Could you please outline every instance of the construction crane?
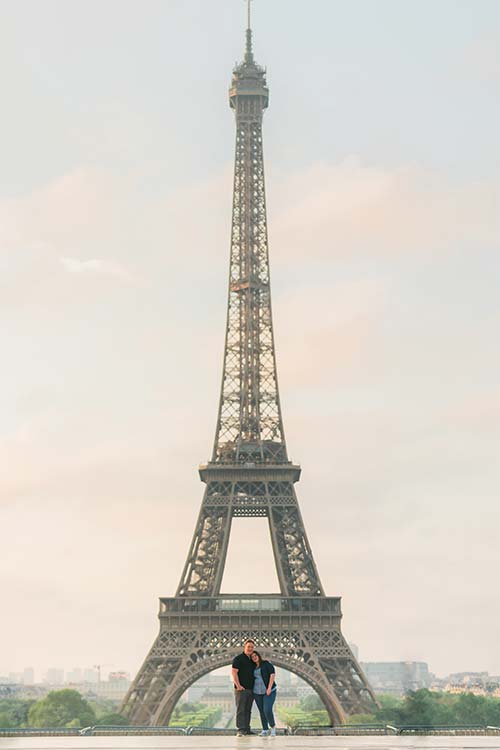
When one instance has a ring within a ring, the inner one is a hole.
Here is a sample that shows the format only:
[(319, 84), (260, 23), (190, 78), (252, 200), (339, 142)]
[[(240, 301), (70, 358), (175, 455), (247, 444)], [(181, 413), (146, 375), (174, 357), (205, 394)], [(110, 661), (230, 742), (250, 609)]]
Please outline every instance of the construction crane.
[(101, 668), (107, 666), (114, 666), (111, 664), (95, 664), (97, 665), (93, 665), (93, 668), (97, 670), (98, 678), (98, 684), (102, 683), (101, 682)]

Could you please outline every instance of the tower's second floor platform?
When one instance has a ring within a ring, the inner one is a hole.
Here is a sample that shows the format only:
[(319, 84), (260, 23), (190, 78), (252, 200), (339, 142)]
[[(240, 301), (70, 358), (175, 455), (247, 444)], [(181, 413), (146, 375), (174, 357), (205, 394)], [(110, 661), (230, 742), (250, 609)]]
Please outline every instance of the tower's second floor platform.
[(209, 621), (213, 625), (248, 627), (250, 631), (261, 626), (270, 627), (304, 627), (309, 623), (315, 627), (339, 627), (341, 616), (341, 597), (314, 596), (287, 597), (279, 594), (225, 594), (212, 597), (161, 597), (159, 616), (163, 626), (178, 628), (182, 628), (182, 623), (189, 627), (189, 621), (199, 623), (202, 619), (207, 627)]

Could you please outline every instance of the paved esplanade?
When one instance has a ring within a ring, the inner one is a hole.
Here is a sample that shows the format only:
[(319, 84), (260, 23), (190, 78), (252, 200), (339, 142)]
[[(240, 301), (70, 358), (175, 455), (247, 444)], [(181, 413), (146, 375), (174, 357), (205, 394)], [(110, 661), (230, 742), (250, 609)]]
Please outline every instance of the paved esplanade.
[(500, 737), (469, 736), (455, 737), (424, 736), (410, 737), (383, 736), (369, 737), (295, 737), (283, 736), (272, 740), (255, 737), (249, 738), (196, 736), (190, 737), (100, 737), (0, 739), (1, 750), (166, 750), (229, 750), (233, 748), (280, 750), (410, 750), (413, 748), (425, 750), (455, 750), (476, 749), (493, 750), (500, 747)]

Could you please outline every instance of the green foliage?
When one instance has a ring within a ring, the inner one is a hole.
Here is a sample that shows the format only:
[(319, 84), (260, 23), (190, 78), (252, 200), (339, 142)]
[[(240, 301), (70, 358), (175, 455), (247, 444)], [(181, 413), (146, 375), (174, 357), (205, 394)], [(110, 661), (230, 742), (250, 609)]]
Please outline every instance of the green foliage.
[(28, 714), (28, 722), (30, 727), (84, 727), (95, 723), (95, 714), (91, 706), (76, 690), (64, 689), (50, 692), (47, 696), (33, 704), (30, 708)]
[(14, 728), (27, 726), (28, 718), (28, 711), (35, 701), (31, 699), (6, 698), (0, 700), (0, 728)]
[(350, 725), (369, 724), (377, 724), (382, 723), (377, 720), (374, 714), (362, 713), (349, 715), (347, 719), (346, 724)]
[(276, 707), (276, 713), (283, 722), (292, 727), (295, 727), (299, 725), (322, 726), (329, 725), (330, 721), (326, 709), (309, 711), (305, 711), (299, 707), (288, 708), (282, 707), (277, 702)]
[(112, 712), (101, 716), (96, 720), (95, 724), (100, 726), (104, 725), (111, 726), (125, 726), (129, 725), (129, 721), (126, 717), (121, 714)]
[[(392, 724), (398, 726), (408, 725), (433, 726), (446, 725), (450, 726), (465, 725), (489, 725), (500, 726), (500, 699), (487, 696), (477, 696), (470, 693), (460, 694), (443, 693), (422, 689), (417, 691), (411, 691), (402, 698), (389, 695), (376, 696), (381, 706), (371, 714), (358, 714), (349, 716), (346, 724)], [(283, 708), (277, 702), (276, 711), (282, 721), (292, 727), (299, 725), (327, 725), (331, 722), (318, 696), (309, 696), (294, 708)]]
[(312, 694), (302, 699), (298, 705), (290, 708), (282, 707), (279, 703), (279, 696), (276, 708), (276, 712), (281, 720), (289, 726), (294, 727), (300, 725), (323, 726), (330, 724), (330, 720), (324, 704), (317, 694)]
[(96, 719), (98, 720), (107, 715), (117, 713), (117, 710), (119, 703), (116, 701), (111, 700), (107, 698), (96, 697), (91, 698), (93, 699), (87, 698), (89, 704), (94, 712)]
[(382, 707), (375, 712), (375, 718), (384, 724), (437, 726), (442, 725), (497, 725), (500, 720), (500, 700), (489, 696), (477, 696), (470, 693), (455, 694), (430, 691), (425, 689), (410, 691), (405, 697), (400, 699), (389, 696), (377, 696)]
[(382, 709), (392, 709), (399, 708), (402, 702), (402, 698), (391, 694), (378, 694), (376, 697)]
[(301, 700), (299, 706), (302, 711), (308, 712), (312, 711), (325, 710), (325, 707), (322, 701), (317, 694), (311, 694)]
[(210, 707), (199, 703), (184, 702), (179, 704), (175, 707), (168, 726), (181, 728), (190, 727), (200, 727), (209, 728), (214, 727), (217, 722), (222, 716), (222, 709), (217, 707)]

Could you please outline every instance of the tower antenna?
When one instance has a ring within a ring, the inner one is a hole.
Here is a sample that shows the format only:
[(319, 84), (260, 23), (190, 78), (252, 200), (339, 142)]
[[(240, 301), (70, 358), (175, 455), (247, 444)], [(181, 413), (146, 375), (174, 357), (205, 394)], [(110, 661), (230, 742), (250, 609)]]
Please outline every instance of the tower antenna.
[(245, 62), (249, 63), (253, 63), (252, 37), (251, 22), (251, 4), (252, 0), (246, 0), (247, 4), (247, 20), (246, 41), (246, 45)]

